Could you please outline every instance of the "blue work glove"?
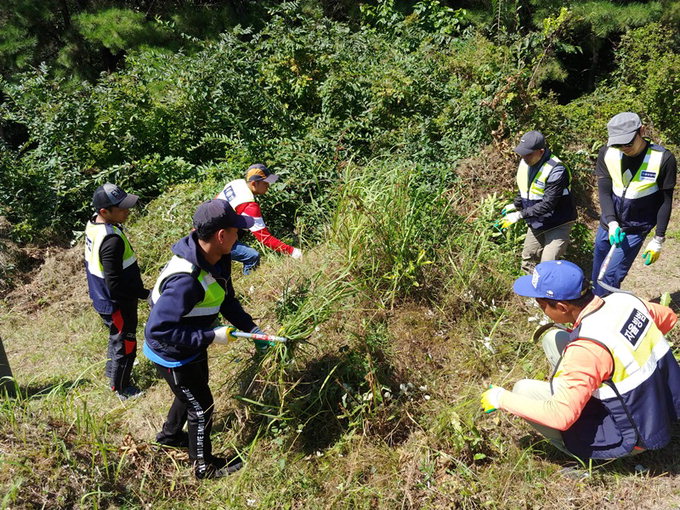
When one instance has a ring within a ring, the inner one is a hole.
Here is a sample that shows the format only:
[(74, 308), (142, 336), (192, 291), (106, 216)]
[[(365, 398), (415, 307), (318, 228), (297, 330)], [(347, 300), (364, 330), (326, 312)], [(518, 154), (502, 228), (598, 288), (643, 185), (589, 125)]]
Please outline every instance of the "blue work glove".
[(665, 238), (659, 236), (655, 236), (648, 244), (645, 249), (641, 256), (644, 260), (644, 265), (650, 265), (656, 261), (659, 257)]
[(609, 239), (610, 245), (614, 245), (619, 246), (625, 238), (625, 232), (621, 229), (617, 221), (613, 221), (608, 223), (608, 227)]
[(501, 387), (497, 387), (490, 385), (488, 390), (483, 393), (481, 397), (481, 406), (484, 412), (488, 414), (495, 411), (499, 408), (500, 404), (500, 397), (506, 390)]
[[(267, 341), (261, 340), (253, 340), (258, 354), (262, 354), (266, 353), (270, 346), (275, 343)], [(267, 334), (255, 325), (250, 331), (250, 333), (259, 334)]]

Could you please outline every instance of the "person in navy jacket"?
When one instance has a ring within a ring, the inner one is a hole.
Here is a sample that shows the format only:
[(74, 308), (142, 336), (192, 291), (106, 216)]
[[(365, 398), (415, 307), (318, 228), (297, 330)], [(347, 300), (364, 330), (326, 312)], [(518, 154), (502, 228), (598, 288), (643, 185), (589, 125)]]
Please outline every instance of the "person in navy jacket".
[[(167, 382), (175, 397), (163, 427), (156, 437), (158, 443), (170, 446), (188, 446), (196, 477), (201, 478), (213, 478), (223, 476), (240, 468), (242, 464), (238, 456), (229, 460), (213, 456), (210, 437), (214, 401), (208, 383), (208, 366), (207, 349), (213, 342), (222, 343), (236, 339), (231, 333), (235, 329), (225, 326), (213, 327), (220, 314), (236, 328), (248, 332), (262, 333), (236, 298), (231, 279), (231, 266), (230, 251), (238, 235), (238, 230), (250, 228), (253, 222), (252, 218), (236, 214), (226, 201), (211, 200), (200, 205), (193, 216), (194, 230), (172, 247), (173, 256), (161, 273), (152, 292), (153, 306), (145, 330), (144, 353), (156, 366), (158, 372)], [(188, 421), (188, 434), (182, 430)]]
[(528, 227), (522, 253), (522, 270), (530, 275), (537, 263), (563, 258), (568, 246), (571, 230), (577, 217), (577, 212), (571, 189), (571, 174), (562, 161), (548, 149), (543, 133), (534, 130), (523, 135), (520, 142), (513, 150), (521, 156), (517, 174), (518, 194), (512, 203), (504, 207), (502, 213), (501, 227), (506, 228), (523, 218)]
[[(643, 250), (642, 255), (645, 265), (651, 265), (659, 258), (672, 211), (674, 189), (676, 184), (677, 164), (675, 156), (665, 148), (643, 137), (643, 127), (639, 116), (632, 112), (622, 112), (611, 118), (607, 125), (609, 140), (599, 151), (596, 166), (598, 193), (601, 209), (600, 225), (596, 235), (592, 275), (595, 295), (606, 296), (612, 288), (619, 288), (627, 274), (650, 232), (655, 228), (655, 234)], [(601, 280), (608, 289), (599, 284), (599, 274), (612, 246), (616, 246)]]

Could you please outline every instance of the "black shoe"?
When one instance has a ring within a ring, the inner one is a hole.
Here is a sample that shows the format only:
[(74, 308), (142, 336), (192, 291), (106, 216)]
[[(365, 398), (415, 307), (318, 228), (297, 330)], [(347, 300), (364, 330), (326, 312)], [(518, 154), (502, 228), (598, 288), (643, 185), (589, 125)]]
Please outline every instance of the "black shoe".
[(140, 396), (144, 394), (144, 392), (138, 388), (133, 386), (129, 386), (121, 390), (116, 392), (116, 394), (121, 401), (124, 401), (131, 398), (135, 398)]
[(188, 432), (182, 431), (175, 436), (167, 437), (163, 436), (162, 433), (157, 434), (156, 439), (156, 443), (165, 446), (169, 447), (182, 448), (188, 448), (189, 444)]
[(243, 467), (243, 460), (238, 456), (234, 456), (228, 461), (226, 459), (215, 457), (211, 457), (210, 461), (204, 465), (204, 469), (200, 469), (195, 461), (195, 476), (199, 479), (211, 479), (225, 477), (239, 470)]

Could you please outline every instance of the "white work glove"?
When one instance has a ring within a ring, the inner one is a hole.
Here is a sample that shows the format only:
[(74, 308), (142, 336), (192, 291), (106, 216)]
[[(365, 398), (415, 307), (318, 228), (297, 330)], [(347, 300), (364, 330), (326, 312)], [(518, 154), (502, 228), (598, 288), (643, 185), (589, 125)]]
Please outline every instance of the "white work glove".
[(221, 326), (213, 329), (215, 333), (214, 343), (222, 344), (226, 344), (230, 342), (234, 342), (239, 338), (231, 334), (238, 329), (230, 326)]
[(291, 257), (294, 259), (301, 259), (303, 255), (302, 251), (297, 248), (293, 248), (293, 250), (291, 254)]
[(613, 221), (608, 223), (608, 229), (610, 245), (614, 245), (619, 246), (624, 239), (626, 234), (621, 229), (617, 221)]
[(655, 236), (647, 245), (644, 251), (641, 256), (644, 260), (644, 265), (650, 265), (656, 261), (659, 257), (665, 238), (659, 236)]
[(501, 211), (501, 215), (504, 216), (509, 213), (515, 211), (516, 211), (516, 207), (513, 202), (509, 204), (503, 207), (503, 208)]
[(501, 229), (506, 229), (510, 227), (510, 226), (518, 221), (522, 218), (522, 214), (519, 210), (515, 212), (511, 212), (504, 216), (501, 221), (500, 224)]

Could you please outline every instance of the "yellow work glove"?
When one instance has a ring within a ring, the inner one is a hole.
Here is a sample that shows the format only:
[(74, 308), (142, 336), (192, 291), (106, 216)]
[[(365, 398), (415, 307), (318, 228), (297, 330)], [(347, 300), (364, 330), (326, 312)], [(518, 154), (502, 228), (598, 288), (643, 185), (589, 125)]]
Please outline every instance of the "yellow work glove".
[(500, 387), (496, 387), (492, 385), (490, 385), (488, 390), (483, 393), (481, 397), (481, 406), (484, 412), (488, 414), (497, 410), (500, 404), (500, 397), (506, 390)]
[(663, 243), (664, 243), (665, 239), (664, 237), (655, 236), (648, 244), (642, 254), (642, 257), (645, 265), (650, 265), (656, 261), (659, 258)]
[(239, 338), (231, 334), (238, 330), (231, 326), (221, 326), (214, 329), (215, 335), (214, 342), (220, 344), (226, 344), (229, 342), (234, 342)]

